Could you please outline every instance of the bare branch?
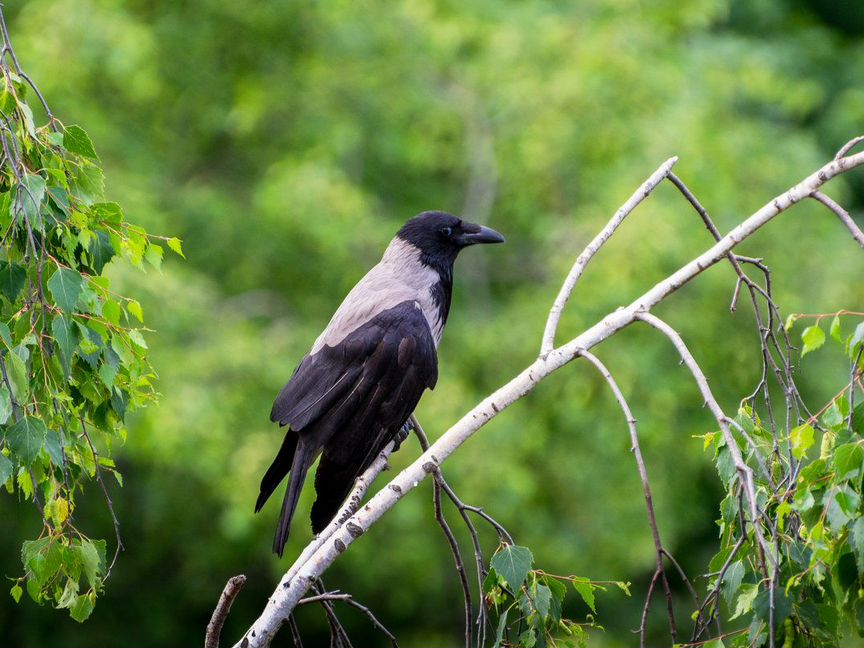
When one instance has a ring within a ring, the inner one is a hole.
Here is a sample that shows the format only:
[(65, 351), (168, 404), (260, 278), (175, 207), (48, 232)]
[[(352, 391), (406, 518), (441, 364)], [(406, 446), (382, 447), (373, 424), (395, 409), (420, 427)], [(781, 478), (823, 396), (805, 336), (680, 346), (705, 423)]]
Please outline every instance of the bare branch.
[(568, 302), (577, 283), (590, 261), (626, 218), (656, 187), (670, 172), (678, 158), (672, 157), (665, 161), (631, 196), (615, 213), (606, 225), (586, 247), (576, 260), (570, 272), (566, 278), (552, 307), (548, 317), (543, 335), (540, 354), (544, 356), (551, 352), (554, 347), (554, 340), (563, 310)]
[(247, 579), (245, 575), (238, 575), (230, 578), (227, 582), (224, 588), (217, 605), (212, 615), (207, 627), (205, 639), (205, 648), (219, 648), (219, 642), (222, 628), (232, 605), (235, 599), (245, 584)]
[(837, 152), (834, 159), (836, 160), (847, 156), (852, 149), (862, 142), (864, 142), (864, 135), (853, 138), (842, 147)]
[(850, 232), (853, 237), (860, 246), (864, 248), (864, 234), (854, 221), (849, 213), (832, 199), (823, 193), (815, 190), (810, 196), (818, 201), (830, 209)]
[[(677, 626), (675, 621), (672, 594), (665, 572), (663, 564), (664, 549), (662, 544), (654, 510), (652, 493), (645, 464), (641, 451), (635, 419), (629, 406), (617, 383), (605, 365), (595, 356), (589, 352), (582, 350), (579, 354), (591, 363), (606, 380), (626, 418), (631, 440), (631, 450), (634, 454), (640, 477), (655, 549), (655, 572), (662, 582), (667, 603), (670, 632), (673, 643), (677, 643)], [(646, 614), (640, 627), (640, 647), (645, 648), (646, 644)], [(646, 600), (646, 611), (649, 604)]]

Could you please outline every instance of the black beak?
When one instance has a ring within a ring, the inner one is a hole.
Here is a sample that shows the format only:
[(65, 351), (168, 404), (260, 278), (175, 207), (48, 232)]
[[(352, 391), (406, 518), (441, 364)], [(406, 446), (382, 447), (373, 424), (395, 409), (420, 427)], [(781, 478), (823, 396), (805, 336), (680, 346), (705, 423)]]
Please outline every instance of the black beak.
[(505, 238), (498, 232), (490, 228), (483, 226), (473, 226), (479, 229), (476, 231), (467, 231), (458, 236), (457, 240), (460, 245), (465, 246), (476, 244), (480, 244), (501, 243), (505, 242)]

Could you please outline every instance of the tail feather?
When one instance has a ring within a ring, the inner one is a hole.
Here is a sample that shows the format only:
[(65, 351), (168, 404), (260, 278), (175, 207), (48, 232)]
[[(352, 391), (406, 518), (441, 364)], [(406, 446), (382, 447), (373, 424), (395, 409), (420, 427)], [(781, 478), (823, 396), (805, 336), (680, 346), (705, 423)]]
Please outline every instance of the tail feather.
[(281, 557), (289, 534), (290, 526), (307, 472), (314, 459), (314, 447), (300, 438), (297, 443), (292, 464), (290, 470), (290, 476), (288, 486), (283, 501), (282, 508), (273, 545), (274, 552)]
[(281, 446), (274, 460), (266, 472), (261, 481), (259, 494), (255, 506), (255, 513), (259, 512), (270, 496), (289, 471), (297, 445), (298, 437), (297, 433), (292, 430), (288, 430)]

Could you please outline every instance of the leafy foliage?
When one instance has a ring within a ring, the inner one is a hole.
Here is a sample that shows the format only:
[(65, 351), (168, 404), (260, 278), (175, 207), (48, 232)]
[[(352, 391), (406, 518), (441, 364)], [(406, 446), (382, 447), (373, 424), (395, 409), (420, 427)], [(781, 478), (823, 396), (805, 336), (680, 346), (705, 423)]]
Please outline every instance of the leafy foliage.
[[(721, 550), (711, 559), (708, 592), (720, 592), (730, 614), (728, 619), (748, 624), (732, 641), (733, 646), (762, 646), (768, 642), (769, 626), (773, 621), (776, 646), (844, 646), (843, 629), (849, 627), (864, 637), (864, 500), (861, 481), (864, 476), (864, 397), (861, 356), (864, 320), (844, 335), (840, 317), (860, 317), (864, 314), (842, 311), (836, 314), (789, 317), (785, 329), (790, 332), (798, 318), (817, 318), (801, 332), (801, 357), (824, 346), (826, 337), (820, 323), (831, 316), (830, 337), (851, 362), (851, 379), (832, 400), (782, 437), (745, 401), (736, 419), (736, 440), (754, 473), (757, 499), (761, 514), (760, 524), (743, 523), (746, 505), (721, 435), (706, 436), (707, 447), (713, 447), (718, 472), (728, 492), (720, 507)], [(714, 596), (708, 614), (720, 614), (721, 597)], [(769, 586), (771, 573), (776, 574), (774, 587)]]
[[(103, 201), (103, 175), (93, 143), (81, 126), (66, 126), (49, 114), (48, 124), (37, 127), (27, 97), (37, 91), (16, 65), (2, 59), (0, 142), (4, 156), (0, 170), (0, 357), (0, 482), (8, 493), (35, 504), (44, 522), (39, 538), (23, 542), (21, 553), (24, 574), (15, 580), (10, 594), (18, 602), (24, 588), (34, 601), (66, 609), (74, 620), (83, 621), (90, 615), (112, 565), (106, 559), (106, 541), (88, 538), (77, 523), (76, 497), (87, 483), (97, 479), (104, 491), (103, 471), (114, 474), (119, 482), (111, 450), (126, 439), (126, 413), (155, 400), (154, 371), (148, 361), (138, 302), (114, 293), (104, 268), (114, 257), (142, 268), (145, 260), (158, 269), (163, 249), (146, 231), (126, 221), (119, 204)], [(168, 245), (180, 254), (180, 243), (172, 238)]]
[[(606, 591), (608, 585), (615, 585), (629, 596), (629, 583), (598, 581), (576, 576), (556, 576), (533, 568), (534, 558), (529, 548), (516, 545), (502, 544), (491, 559), (489, 572), (484, 583), (485, 602), (494, 613), (493, 625), (496, 629), (494, 648), (507, 647), (541, 648), (559, 646), (586, 646), (590, 629), (603, 629), (595, 620), (596, 610), (595, 591)], [(568, 583), (590, 610), (585, 622), (579, 623), (562, 616), (568, 590)]]

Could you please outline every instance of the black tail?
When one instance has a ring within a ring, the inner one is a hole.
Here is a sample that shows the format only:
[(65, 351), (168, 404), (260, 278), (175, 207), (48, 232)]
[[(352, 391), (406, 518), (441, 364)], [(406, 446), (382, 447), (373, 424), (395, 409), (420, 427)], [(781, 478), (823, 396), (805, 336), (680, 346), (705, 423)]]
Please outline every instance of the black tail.
[(362, 468), (355, 462), (351, 462), (346, 465), (338, 465), (324, 453), (322, 457), (317, 470), (315, 481), (316, 499), (311, 510), (311, 519), (313, 533), (317, 534), (324, 530), (340, 510)]
[(288, 472), (291, 466), (292, 458), (296, 449), (298, 436), (296, 432), (288, 430), (278, 453), (262, 479), (260, 487), (260, 492), (255, 505), (255, 513), (259, 512), (267, 500)]
[(274, 552), (281, 557), (289, 534), (290, 526), (296, 508), (307, 471), (314, 460), (314, 447), (300, 439), (296, 444), (296, 448), (291, 466), (289, 482), (285, 495), (274, 541), (273, 548)]

